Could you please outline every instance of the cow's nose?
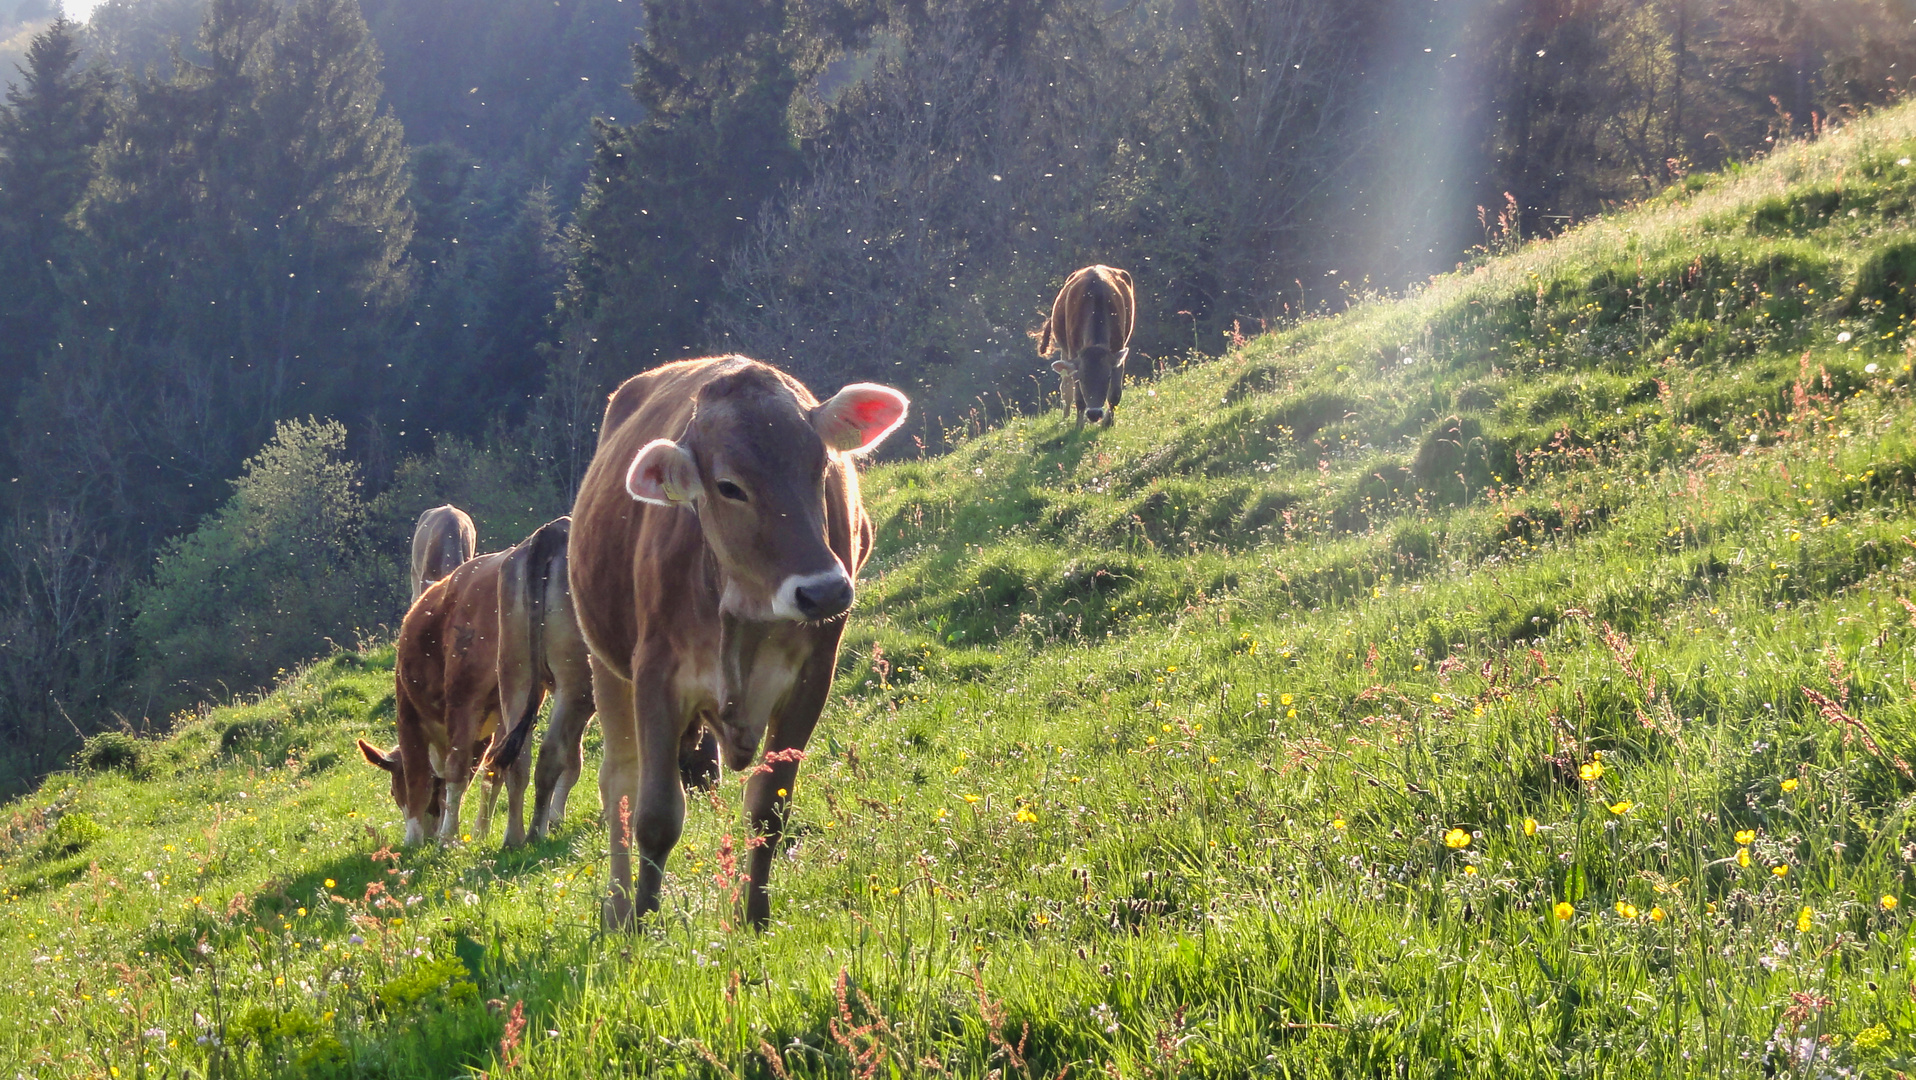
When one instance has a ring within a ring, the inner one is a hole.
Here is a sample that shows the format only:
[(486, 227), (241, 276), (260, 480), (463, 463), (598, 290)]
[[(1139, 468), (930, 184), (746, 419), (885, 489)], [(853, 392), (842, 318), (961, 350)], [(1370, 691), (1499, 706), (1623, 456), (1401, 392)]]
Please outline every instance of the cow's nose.
[(808, 620), (822, 620), (832, 618), (845, 612), (851, 605), (853, 597), (853, 587), (849, 578), (841, 575), (821, 581), (811, 582), (797, 588), (794, 592), (794, 601), (801, 614)]
[(1104, 410), (1099, 408), (1092, 408), (1086, 410), (1086, 415), (1087, 419), (1093, 422), (1100, 422), (1104, 414)]

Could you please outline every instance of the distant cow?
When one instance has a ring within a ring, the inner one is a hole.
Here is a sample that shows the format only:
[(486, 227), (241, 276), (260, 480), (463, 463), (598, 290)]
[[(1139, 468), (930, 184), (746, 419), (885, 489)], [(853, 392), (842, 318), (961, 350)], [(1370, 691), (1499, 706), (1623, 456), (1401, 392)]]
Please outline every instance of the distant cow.
[(427, 586), (441, 579), (472, 557), (476, 547), (476, 530), (470, 517), (457, 507), (447, 504), (424, 511), (417, 520), (412, 540), (411, 565), (411, 602), (416, 602)]
[(473, 832), (485, 836), (501, 782), (509, 790), (508, 848), (524, 843), (523, 798), (530, 768), (522, 752), (549, 686), (555, 693), (554, 713), (541, 749), (533, 822), (533, 838), (541, 838), (562, 815), (565, 798), (580, 772), (580, 742), (592, 709), (587, 659), (566, 592), (567, 518), (547, 524), (513, 549), (474, 558), (425, 591), (401, 624), (395, 680), (399, 745), (389, 753), (360, 740), (365, 758), (393, 775), (393, 796), (406, 815), (405, 843), (457, 839), (462, 798), (474, 775), (482, 774), (490, 781)]
[[(684, 826), (680, 758), (711, 729), (728, 768), (750, 768), (763, 744), (764, 758), (749, 779), (744, 800), (753, 829), (746, 916), (758, 927), (769, 919), (767, 883), (800, 759), (827, 697), (856, 575), (869, 553), (873, 529), (863, 510), (853, 456), (868, 452), (903, 422), (909, 403), (896, 389), (852, 383), (821, 405), (801, 383), (772, 366), (736, 356), (677, 361), (626, 380), (608, 403), (597, 450), (575, 502), (571, 551), (572, 595), (590, 652), (605, 749), (600, 775), (602, 805), (611, 834), (611, 892), (604, 911), (608, 925), (622, 928), (658, 906), (662, 869)], [(641, 858), (636, 889), (632, 877), (632, 845)]]
[(1127, 271), (1097, 264), (1072, 273), (1056, 296), (1051, 312), (1040, 332), (1039, 356), (1049, 355), (1055, 342), (1061, 354), (1050, 366), (1059, 373), (1064, 412), (1082, 426), (1086, 419), (1110, 426), (1122, 396), (1123, 368), (1135, 322), (1135, 299), (1132, 278)]

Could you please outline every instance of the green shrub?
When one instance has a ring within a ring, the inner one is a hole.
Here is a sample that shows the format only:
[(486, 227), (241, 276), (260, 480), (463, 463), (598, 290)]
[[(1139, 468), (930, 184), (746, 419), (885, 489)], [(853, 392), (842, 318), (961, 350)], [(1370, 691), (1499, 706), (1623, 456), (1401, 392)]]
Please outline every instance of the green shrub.
[(206, 697), (264, 686), (283, 670), (332, 649), (330, 642), (350, 640), (355, 629), (376, 625), (398, 605), (400, 571), (394, 557), (374, 555), (365, 540), (366, 511), (357, 466), (344, 459), (346, 429), (334, 421), (281, 422), (273, 441), (247, 462), (230, 499), (189, 535), (170, 544), (162, 554), (152, 580), (137, 591), (134, 630), (147, 689), (164, 712)]
[(151, 746), (135, 736), (122, 732), (103, 732), (88, 738), (74, 757), (77, 767), (96, 772), (121, 771), (137, 777), (146, 775), (150, 766)]
[(75, 854), (104, 837), (106, 831), (94, 819), (83, 813), (69, 811), (59, 819), (42, 841), (41, 853), (44, 858), (57, 858)]

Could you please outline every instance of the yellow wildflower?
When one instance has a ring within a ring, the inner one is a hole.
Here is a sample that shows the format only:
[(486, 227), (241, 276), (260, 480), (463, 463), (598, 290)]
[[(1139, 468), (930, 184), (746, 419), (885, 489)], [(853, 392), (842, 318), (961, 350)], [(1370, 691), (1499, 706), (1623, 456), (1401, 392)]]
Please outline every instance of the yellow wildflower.
[(1637, 919), (1639, 912), (1637, 908), (1626, 900), (1620, 900), (1615, 904), (1615, 909), (1618, 915), (1627, 920)]
[(1586, 782), (1594, 782), (1601, 779), (1604, 774), (1604, 767), (1600, 760), (1592, 760), (1579, 767), (1579, 777)]
[(1339, 829), (1343, 829), (1347, 827), (1347, 823), (1344, 818), (1338, 817), (1331, 822), (1332, 827)]
[(1538, 829), (1538, 824), (1534, 818), (1527, 818), (1523, 821), (1522, 828), (1523, 832), (1526, 837), (1531, 837), (1535, 835)]
[(1888, 911), (1893, 911), (1899, 906), (1899, 901), (1896, 896), (1886, 894), (1880, 898), (1879, 903), (1883, 910)]
[(981, 796), (970, 794), (963, 795), (963, 800), (969, 804), (974, 804), (980, 801)]
[(1781, 789), (1785, 792), (1792, 792), (1796, 790), (1799, 784), (1797, 778), (1785, 778), (1781, 783)]
[(1789, 872), (1789, 868), (1786, 864), (1774, 866), (1771, 873), (1778, 877), (1785, 877)]
[(1748, 847), (1739, 848), (1736, 858), (1740, 867), (1747, 868), (1752, 864)]
[(1735, 842), (1741, 845), (1747, 845), (1753, 842), (1756, 835), (1755, 829), (1738, 830), (1734, 835)]
[(334, 879), (328, 878), (324, 880), (324, 888), (331, 889), (336, 887), (336, 883)]
[(1445, 833), (1443, 839), (1446, 846), (1455, 849), (1462, 849), (1469, 846), (1472, 838), (1470, 833), (1460, 828), (1453, 828)]
[(1667, 917), (1667, 913), (1659, 906), (1654, 906), (1649, 913), (1649, 918), (1655, 922), (1663, 922)]
[(1560, 921), (1566, 921), (1573, 917), (1575, 908), (1568, 901), (1559, 901), (1554, 908), (1554, 915)]
[(1620, 815), (1626, 814), (1635, 804), (1629, 800), (1625, 800), (1615, 804), (1611, 804), (1608, 808), (1613, 814)]
[(1813, 927), (1813, 909), (1808, 906), (1804, 906), (1798, 916), (1796, 922), (1796, 926), (1799, 932), (1808, 933)]

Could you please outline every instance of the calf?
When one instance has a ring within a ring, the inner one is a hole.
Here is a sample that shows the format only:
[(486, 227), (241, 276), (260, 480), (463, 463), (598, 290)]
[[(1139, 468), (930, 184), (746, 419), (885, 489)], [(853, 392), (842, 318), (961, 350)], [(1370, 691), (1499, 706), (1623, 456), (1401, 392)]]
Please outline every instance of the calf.
[(1132, 278), (1127, 271), (1095, 264), (1072, 273), (1058, 293), (1049, 316), (1040, 331), (1039, 355), (1049, 355), (1055, 343), (1062, 355), (1050, 365), (1059, 374), (1065, 415), (1074, 415), (1080, 428), (1087, 418), (1110, 427), (1122, 395), (1123, 368), (1135, 322), (1135, 298)]
[(412, 540), (411, 563), (411, 602), (416, 602), (428, 585), (444, 577), (473, 556), (476, 546), (476, 530), (470, 517), (457, 507), (447, 504), (424, 511), (417, 520)]
[[(854, 383), (821, 404), (794, 378), (768, 365), (737, 356), (678, 361), (628, 379), (612, 396), (574, 509), (570, 572), (580, 628), (588, 645), (605, 746), (600, 776), (602, 806), (611, 834), (610, 894), (604, 909), (608, 926), (627, 927), (658, 906), (663, 867), (684, 826), (680, 760), (710, 729), (727, 768), (745, 770), (765, 750), (746, 787), (745, 803), (753, 831), (746, 916), (757, 927), (769, 919), (767, 883), (798, 765), (829, 691), (856, 574), (869, 554), (873, 530), (861, 504), (854, 456), (868, 452), (903, 422), (909, 402), (896, 389)], [(631, 847), (639, 848), (638, 881), (633, 885)]]
[(588, 665), (566, 593), (567, 518), (547, 524), (515, 548), (471, 559), (447, 577), (427, 587), (401, 624), (396, 669), (396, 721), (400, 744), (390, 753), (359, 741), (367, 760), (393, 774), (393, 796), (406, 816), (405, 843), (457, 839), (463, 795), (475, 775), (483, 773), (489, 782), (473, 832), (485, 836), (501, 782), (510, 791), (506, 847), (524, 843), (523, 796), (530, 768), (521, 753), (548, 687), (555, 693), (553, 717), (540, 752), (540, 782), (535, 791), (533, 838), (542, 838), (562, 815), (565, 797), (580, 771), (580, 741), (592, 711)]

